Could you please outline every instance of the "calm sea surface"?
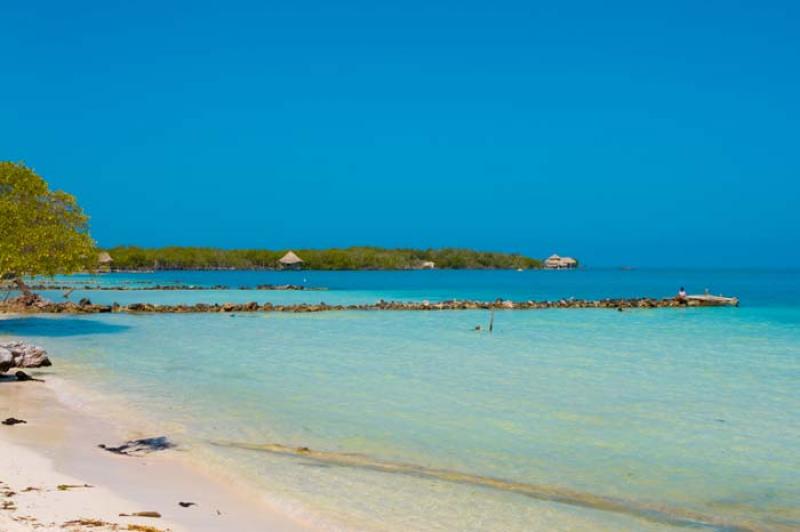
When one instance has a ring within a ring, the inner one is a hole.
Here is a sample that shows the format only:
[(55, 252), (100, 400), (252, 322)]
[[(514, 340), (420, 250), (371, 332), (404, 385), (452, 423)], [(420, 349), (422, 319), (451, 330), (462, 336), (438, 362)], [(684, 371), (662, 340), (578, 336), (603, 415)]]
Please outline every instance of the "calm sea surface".
[[(712, 529), (800, 527), (800, 271), (717, 270), (582, 270), (561, 272), (524, 271), (300, 272), (167, 272), (59, 278), (58, 283), (141, 286), (168, 283), (235, 287), (289, 283), (327, 289), (323, 291), (75, 291), (69, 297), (103, 303), (244, 301), (353, 303), (393, 300), (595, 298), (629, 296), (669, 297), (682, 285), (691, 293), (720, 293), (741, 297), (740, 308), (632, 310), (567, 309), (497, 312), (493, 334), (471, 330), (490, 319), (485, 311), (405, 312), (339, 312), (303, 315), (281, 314), (110, 315), (18, 318), (0, 321), (0, 335), (24, 337), (42, 344), (52, 353), (59, 374), (137, 411), (156, 429), (174, 436), (187, 450), (239, 473), (291, 512), (339, 527), (404, 530), (650, 529), (711, 525)], [(264, 444), (311, 448), (321, 455), (283, 454)], [(60, 301), (61, 291), (46, 294)]]

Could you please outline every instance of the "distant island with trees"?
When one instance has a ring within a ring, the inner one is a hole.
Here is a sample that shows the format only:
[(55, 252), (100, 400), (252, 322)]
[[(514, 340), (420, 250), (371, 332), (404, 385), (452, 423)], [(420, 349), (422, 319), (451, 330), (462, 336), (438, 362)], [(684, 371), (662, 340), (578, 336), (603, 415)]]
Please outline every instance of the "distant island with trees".
[(289, 250), (244, 249), (221, 249), (205, 247), (179, 247), (145, 248), (130, 246), (120, 246), (104, 249), (110, 257), (107, 267), (113, 270), (130, 270), (134, 271), (153, 270), (278, 269), (297, 267), (301, 265), (304, 269), (321, 270), (379, 270), (438, 269), (536, 269), (542, 267), (542, 261), (515, 253), (486, 252), (459, 248), (423, 249), (389, 249), (372, 246), (323, 249), (295, 249), (293, 253), (302, 260), (300, 264), (284, 264), (280, 262)]
[(206, 247), (176, 247), (146, 248), (131, 246), (121, 246), (104, 249), (97, 248), (89, 232), (88, 218), (74, 197), (62, 191), (51, 190), (46, 181), (31, 168), (22, 163), (0, 160), (0, 264), (0, 282), (14, 283), (26, 296), (31, 293), (24, 279), (41, 275), (48, 276), (90, 271), (209, 270), (231, 269), (250, 270), (306, 269), (321, 270), (397, 270), (434, 269), (504, 269), (575, 268), (579, 263), (571, 258), (554, 255), (544, 261), (514, 253), (490, 252), (459, 248), (419, 249), (391, 249), (369, 246), (323, 249), (271, 250), (261, 249), (221, 249)]

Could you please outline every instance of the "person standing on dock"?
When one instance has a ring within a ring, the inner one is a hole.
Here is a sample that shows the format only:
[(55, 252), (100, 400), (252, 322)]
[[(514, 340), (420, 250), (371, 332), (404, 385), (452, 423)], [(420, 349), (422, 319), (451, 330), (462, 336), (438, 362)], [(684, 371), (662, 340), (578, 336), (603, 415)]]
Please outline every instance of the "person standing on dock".
[(686, 301), (687, 293), (684, 287), (680, 287), (679, 291), (678, 292), (677, 299), (680, 301)]

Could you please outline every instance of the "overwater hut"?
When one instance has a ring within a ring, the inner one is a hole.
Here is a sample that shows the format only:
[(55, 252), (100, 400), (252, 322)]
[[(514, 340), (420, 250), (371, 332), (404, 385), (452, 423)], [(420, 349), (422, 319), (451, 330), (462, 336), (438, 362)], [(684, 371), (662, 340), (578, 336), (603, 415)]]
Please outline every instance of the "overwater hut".
[(564, 268), (569, 269), (576, 268), (578, 264), (577, 260), (571, 257), (562, 257), (562, 263), (564, 266)]
[(569, 257), (561, 257), (557, 254), (553, 254), (544, 261), (544, 267), (548, 269), (571, 269), (577, 267), (577, 260), (573, 258)]
[(280, 269), (300, 269), (304, 266), (304, 261), (290, 249), (283, 257), (278, 260)]
[(544, 261), (545, 268), (552, 269), (558, 269), (561, 265), (561, 258), (558, 254), (553, 254)]

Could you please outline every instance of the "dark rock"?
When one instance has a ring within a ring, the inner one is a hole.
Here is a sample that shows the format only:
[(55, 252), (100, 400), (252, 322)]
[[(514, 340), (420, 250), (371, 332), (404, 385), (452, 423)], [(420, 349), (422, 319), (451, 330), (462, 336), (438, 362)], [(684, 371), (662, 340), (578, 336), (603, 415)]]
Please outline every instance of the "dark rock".
[(28, 422), (27, 421), (20, 419), (12, 417), (10, 417), (2, 421), (3, 426), (4, 425), (11, 426), (18, 424), (25, 424)]

